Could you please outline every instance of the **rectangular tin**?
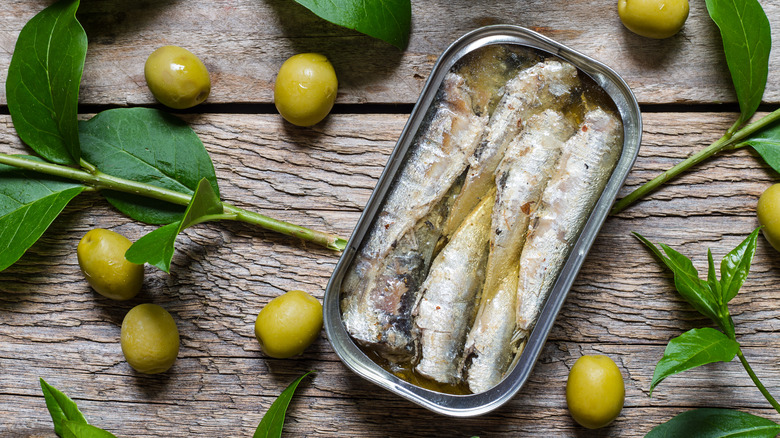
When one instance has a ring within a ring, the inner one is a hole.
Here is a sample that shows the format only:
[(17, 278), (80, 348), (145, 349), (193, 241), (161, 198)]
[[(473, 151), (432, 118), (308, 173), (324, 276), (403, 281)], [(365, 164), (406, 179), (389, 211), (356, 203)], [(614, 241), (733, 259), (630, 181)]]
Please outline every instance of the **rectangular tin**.
[[(506, 403), (520, 390), (529, 376), (574, 280), (624, 181), (637, 156), (641, 140), (642, 126), (640, 111), (635, 98), (628, 86), (613, 70), (590, 58), (537, 33), (521, 27), (509, 25), (497, 25), (480, 28), (464, 35), (443, 52), (433, 69), (403, 131), (339, 261), (326, 288), (324, 300), (324, 324), (329, 341), (344, 364), (362, 377), (421, 406), (441, 414), (456, 417), (466, 417), (484, 414)], [(515, 359), (505, 379), (495, 387), (483, 393), (466, 395), (445, 394), (418, 387), (387, 372), (364, 354), (351, 339), (342, 322), (340, 303), (341, 282), (370, 227), (407, 152), (445, 76), (458, 60), (474, 50), (493, 44), (521, 45), (554, 55), (571, 63), (601, 86), (615, 103), (624, 126), (624, 141), (622, 154), (603, 192), (559, 276), (557, 281), (521, 354)]]

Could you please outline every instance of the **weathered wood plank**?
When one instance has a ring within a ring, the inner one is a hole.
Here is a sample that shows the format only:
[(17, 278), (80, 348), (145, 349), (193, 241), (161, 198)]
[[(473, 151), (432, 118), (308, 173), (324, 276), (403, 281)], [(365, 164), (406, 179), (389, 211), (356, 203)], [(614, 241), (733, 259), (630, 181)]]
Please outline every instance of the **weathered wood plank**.
[[(706, 103), (735, 101), (717, 29), (710, 19), (702, 2), (691, 2), (691, 14), (681, 34), (666, 40), (653, 40), (637, 36), (625, 29), (618, 18), (616, 4), (593, 0), (508, 2), (484, 0), (477, 3), (466, 0), (413, 2), (413, 27), (409, 47), (402, 52), (387, 44), (322, 21), (300, 5), (284, 0), (238, 0), (138, 1), (109, 0), (83, 3), (79, 15), (91, 41), (81, 91), (82, 103), (125, 105), (154, 103), (143, 78), (143, 65), (148, 54), (161, 45), (172, 44), (187, 47), (200, 56), (213, 74), (213, 87), (209, 103), (271, 103), (273, 82), (280, 64), (292, 54), (311, 51), (323, 53), (332, 60), (340, 80), (339, 103), (414, 103), (437, 57), (452, 42), (465, 33), (484, 25), (504, 23), (528, 27), (609, 65), (622, 75), (643, 103)], [(5, 104), (5, 78), (16, 38), (24, 23), (52, 0), (4, 0), (0, 6), (0, 88), (0, 104)], [(762, 4), (770, 21), (774, 41), (780, 40), (780, 4), (765, 0)], [(780, 83), (771, 73), (764, 101), (780, 103)], [(780, 70), (780, 52), (772, 53), (769, 72)]]
[[(190, 400), (207, 404), (227, 404), (257, 397), (273, 397), (291, 381), (311, 368), (319, 372), (313, 382), (306, 387), (305, 395), (322, 398), (350, 398), (379, 403), (400, 398), (354, 375), (339, 361), (324, 338), (299, 358), (282, 360), (263, 357), (252, 335), (238, 341), (246, 347), (243, 353), (222, 352), (214, 354), (218, 342), (201, 342), (198, 338), (205, 334), (183, 328), (183, 349), (173, 369), (164, 376), (149, 376), (136, 373), (124, 362), (118, 343), (118, 328), (110, 320), (96, 327), (109, 335), (104, 342), (87, 339), (52, 340), (42, 339), (30, 343), (6, 342), (0, 352), (0, 362), (7, 373), (0, 377), (0, 392), (22, 396), (40, 396), (37, 377), (42, 377), (51, 383), (73, 381), (74, 397), (112, 402), (163, 404), (185, 403)], [(655, 366), (663, 353), (664, 345), (627, 345), (578, 343), (560, 340), (547, 343), (527, 384), (508, 408), (500, 408), (496, 412), (510, 411), (519, 406), (538, 407), (565, 407), (564, 388), (569, 369), (582, 354), (606, 354), (616, 361), (626, 382), (626, 408), (667, 406), (759, 408), (768, 406), (738, 361), (708, 365), (665, 380), (655, 390), (652, 398), (647, 396)], [(780, 388), (776, 353), (764, 347), (744, 347), (745, 355), (768, 388), (773, 392)], [(68, 347), (59, 364), (30, 358), (47, 342), (54, 348), (58, 342)], [(78, 360), (83, 363), (78, 370), (66, 363)]]
[[(734, 408), (772, 417), (772, 412), (736, 361), (728, 364), (715, 364), (668, 379), (659, 386), (651, 399), (646, 395), (654, 364), (662, 352), (662, 346), (586, 346), (565, 342), (549, 342), (531, 378), (517, 398), (492, 413), (474, 419), (451, 419), (433, 415), (348, 373), (329, 351), (306, 354), (304, 359), (278, 361), (261, 359), (259, 354), (242, 357), (182, 357), (167, 376), (135, 376), (125, 364), (113, 361), (104, 349), (91, 348), (94, 342), (76, 341), (82, 360), (112, 363), (110, 371), (53, 367), (19, 358), (31, 353), (34, 345), (11, 345), (0, 352), (0, 365), (15, 376), (15, 380), (0, 378), (0, 392), (6, 400), (18, 401), (0, 406), (0, 415), (14, 420), (6, 430), (12, 433), (38, 430), (42, 436), (50, 436), (51, 424), (36, 380), (42, 374), (50, 383), (72, 395), (90, 421), (123, 436), (249, 436), (278, 393), (298, 375), (312, 368), (318, 371), (315, 377), (301, 385), (287, 420), (287, 434), (294, 436), (396, 436), (400, 434), (420, 436), (496, 436), (510, 434), (542, 436), (571, 436), (580, 430), (567, 415), (565, 400), (565, 383), (569, 368), (581, 354), (606, 354), (616, 359), (626, 382), (626, 402), (622, 414), (612, 426), (593, 436), (641, 436), (654, 426), (685, 410), (700, 407)], [(748, 348), (745, 352), (772, 392), (780, 387), (775, 356), (763, 348)]]

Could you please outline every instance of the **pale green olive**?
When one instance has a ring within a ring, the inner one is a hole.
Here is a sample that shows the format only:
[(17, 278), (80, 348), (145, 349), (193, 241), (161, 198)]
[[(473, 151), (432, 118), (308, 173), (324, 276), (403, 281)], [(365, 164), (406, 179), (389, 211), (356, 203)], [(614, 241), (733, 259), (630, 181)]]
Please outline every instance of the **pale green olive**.
[(570, 370), (566, 388), (566, 398), (569, 411), (575, 421), (586, 428), (594, 429), (606, 426), (616, 418), (622, 410), (625, 393), (624, 382), (620, 371), (615, 363), (609, 357), (602, 355), (586, 355), (579, 358)]
[(621, 20), (626, 28), (639, 35), (656, 39), (661, 39), (670, 37), (677, 33), (683, 26), (689, 14), (689, 5), (688, 0), (618, 0), (618, 12)]
[(313, 53), (306, 53), (293, 56), (284, 62), (279, 71), (274, 86), (274, 102), (277, 109), (284, 119), (297, 126), (311, 126), (325, 118), (332, 108), (337, 94), (338, 83), (334, 68), (324, 55)]
[(255, 334), (264, 352), (269, 356), (276, 358), (288, 358), (302, 353), (318, 336), (322, 327), (323, 319), (322, 306), (318, 300), (305, 292), (298, 290), (293, 290), (271, 300), (259, 313), (255, 325)]
[(762, 232), (767, 241), (777, 250), (780, 251), (780, 184), (774, 184), (765, 190), (760, 197), (757, 206), (757, 214), (759, 223), (762, 225)]
[(127, 300), (136, 296), (140, 290), (143, 282), (144, 270), (143, 265), (134, 264), (125, 259), (125, 253), (132, 244), (127, 238), (115, 232), (104, 229), (93, 229), (86, 233), (80, 241), (77, 248), (77, 257), (81, 270), (91, 287), (100, 294), (108, 298), (116, 300)]
[(138, 372), (149, 374), (155, 374), (167, 371), (174, 363), (178, 355), (180, 338), (177, 327), (173, 318), (165, 309), (155, 304), (145, 303), (135, 307), (128, 312), (123, 321), (121, 329), (121, 347), (128, 364)]
[(198, 57), (184, 48), (169, 45), (158, 48), (147, 59), (144, 70), (146, 81), (150, 90), (157, 100), (168, 107), (176, 109), (184, 109), (192, 107), (204, 101), (210, 93), (211, 85), (208, 70)]

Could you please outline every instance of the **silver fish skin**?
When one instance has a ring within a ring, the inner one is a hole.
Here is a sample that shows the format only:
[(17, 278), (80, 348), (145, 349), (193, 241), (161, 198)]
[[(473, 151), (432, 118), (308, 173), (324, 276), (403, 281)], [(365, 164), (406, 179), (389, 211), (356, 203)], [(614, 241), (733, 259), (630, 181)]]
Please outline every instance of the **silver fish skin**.
[[(492, 231), (489, 258), (486, 277), (485, 292), (494, 290), (501, 278), (518, 260), (525, 241), (531, 214), (536, 211), (543, 192), (549, 181), (561, 154), (563, 143), (574, 133), (575, 127), (565, 119), (562, 113), (549, 109), (529, 118), (522, 133), (511, 142), (497, 168), (495, 182), (497, 189), (496, 202), (492, 216)], [(483, 293), (483, 301), (491, 297), (491, 293)]]
[(403, 336), (386, 336), (391, 323), (409, 324), (411, 305), (404, 305), (415, 300), (401, 295), (417, 293), (404, 280), (418, 269), (426, 270), (431, 260), (424, 260), (413, 267), (404, 266), (400, 259), (395, 260), (402, 264), (396, 267), (400, 274), (388, 280), (388, 256), (402, 246), (413, 252), (428, 245), (417, 241), (420, 236), (414, 229), (426, 231), (422, 225), (437, 229), (432, 233), (422, 232), (424, 238), (438, 239), (442, 224), (438, 224), (441, 214), (433, 212), (467, 167), (467, 157), (473, 155), (488, 119), (486, 111), (480, 111), (481, 115), (475, 113), (468, 88), (463, 77), (456, 73), (448, 73), (442, 83), (442, 95), (431, 121), (412, 146), (409, 158), (400, 172), (383, 206), (342, 283), (342, 313), (345, 326), (354, 339), (365, 345), (381, 344), (387, 352), (407, 350), (409, 339)]
[[(485, 302), (467, 338), (464, 350), (463, 365), (463, 373), (471, 393), (480, 393), (488, 390), (501, 381), (515, 353), (517, 346), (513, 339), (516, 328), (515, 313), (519, 265), (515, 265), (502, 279), (495, 290), (491, 299)], [(484, 315), (493, 315), (488, 317)]]
[(419, 340), (421, 357), (415, 368), (418, 373), (442, 383), (453, 384), (460, 380), (460, 359), (467, 330), (471, 323), (475, 303), (484, 278), (484, 270), (487, 258), (491, 219), (491, 213), (495, 200), (495, 195), (489, 195), (478, 206), (454, 234), (452, 238), (436, 257), (422, 286), (421, 297), (413, 312), (415, 329), (419, 334)]
[(416, 355), (416, 346), (412, 329), (412, 321), (411, 310), (419, 296), (420, 288), (431, 265), (437, 242), (441, 235), (441, 228), (455, 190), (449, 191), (442, 203), (436, 205), (432, 211), (411, 230), (399, 240), (397, 245), (381, 262), (373, 279), (371, 307), (367, 306), (361, 309), (369, 318), (364, 317), (361, 323), (373, 321), (373, 326), (362, 333), (375, 333), (376, 337), (371, 343), (355, 337), (362, 345), (370, 345), (372, 349), (383, 357), (394, 362), (402, 362), (410, 360)]
[(621, 152), (623, 125), (615, 115), (599, 108), (587, 112), (578, 132), (564, 144), (563, 152), (556, 170), (543, 194), (540, 207), (532, 218), (527, 239), (521, 255), (517, 299), (517, 326), (520, 336), (527, 336), (538, 318), (542, 306), (553, 287), (570, 251), (609, 179)]
[(545, 109), (561, 109), (574, 88), (581, 84), (576, 67), (564, 61), (549, 59), (521, 71), (506, 83), (502, 97), (490, 118), (487, 128), (474, 154), (469, 159), (469, 170), (463, 189), (456, 202), (444, 230), (444, 235), (448, 237), (493, 185), (496, 169), (504, 154), (506, 147), (524, 127), (529, 118)]
[(575, 127), (568, 122), (560, 112), (548, 109), (530, 118), (524, 131), (510, 143), (496, 173), (497, 195), (492, 217), (490, 252), (486, 272), (486, 279), (474, 325), (467, 338), (464, 351), (464, 361), (468, 385), (473, 393), (482, 392), (498, 384), (511, 361), (514, 347), (511, 340), (516, 323), (516, 299), (518, 275), (518, 262), (525, 240), (531, 215), (536, 209), (546, 186), (560, 157), (563, 143), (573, 134)]

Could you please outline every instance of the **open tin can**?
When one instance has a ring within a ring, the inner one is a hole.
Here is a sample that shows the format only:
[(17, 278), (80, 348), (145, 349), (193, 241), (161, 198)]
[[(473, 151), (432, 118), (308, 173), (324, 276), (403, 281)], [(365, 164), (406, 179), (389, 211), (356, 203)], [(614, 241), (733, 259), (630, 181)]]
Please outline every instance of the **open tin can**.
[[(522, 387), (529, 376), (573, 282), (624, 181), (638, 154), (642, 130), (641, 117), (636, 99), (627, 85), (613, 70), (590, 58), (528, 29), (510, 25), (497, 25), (480, 28), (463, 36), (446, 49), (437, 62), (372, 194), (338, 263), (327, 286), (324, 299), (324, 324), (328, 338), (336, 353), (347, 366), (362, 377), (417, 404), (440, 414), (458, 417), (478, 416), (495, 409), (510, 400)], [(501, 382), (487, 391), (475, 394), (459, 395), (438, 392), (414, 385), (388, 372), (366, 355), (351, 338), (344, 325), (340, 305), (340, 297), (343, 279), (371, 226), (435, 98), (443, 79), (456, 63), (470, 53), (490, 45), (507, 45), (528, 48), (547, 55), (552, 55), (572, 64), (601, 87), (614, 104), (623, 126), (623, 142), (621, 155), (598, 201), (593, 209), (560, 274), (522, 351), (515, 359)]]

